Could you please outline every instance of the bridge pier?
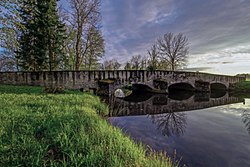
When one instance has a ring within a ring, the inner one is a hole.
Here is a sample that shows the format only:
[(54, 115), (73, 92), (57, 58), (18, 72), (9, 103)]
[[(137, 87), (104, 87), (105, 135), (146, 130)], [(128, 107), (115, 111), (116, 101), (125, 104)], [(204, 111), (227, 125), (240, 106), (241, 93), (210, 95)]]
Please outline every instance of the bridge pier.
[(195, 81), (195, 91), (200, 92), (210, 92), (211, 91), (210, 87), (210, 83), (209, 82), (199, 81)]

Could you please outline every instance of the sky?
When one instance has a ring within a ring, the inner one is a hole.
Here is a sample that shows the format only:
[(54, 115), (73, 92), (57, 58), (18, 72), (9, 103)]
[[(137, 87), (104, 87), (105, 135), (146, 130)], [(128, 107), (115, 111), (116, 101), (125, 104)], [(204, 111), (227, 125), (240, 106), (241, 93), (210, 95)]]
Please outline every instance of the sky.
[(101, 12), (102, 16), (102, 29), (106, 45), (105, 59), (109, 60), (114, 58), (123, 64), (127, 61), (134, 55), (140, 54), (144, 56), (147, 55), (147, 51), (155, 42), (158, 38), (169, 32), (176, 34), (181, 33), (188, 37), (189, 48), (188, 63), (187, 68), (196, 71), (209, 72), (221, 74), (227, 74), (250, 73), (250, 0), (102, 0)]

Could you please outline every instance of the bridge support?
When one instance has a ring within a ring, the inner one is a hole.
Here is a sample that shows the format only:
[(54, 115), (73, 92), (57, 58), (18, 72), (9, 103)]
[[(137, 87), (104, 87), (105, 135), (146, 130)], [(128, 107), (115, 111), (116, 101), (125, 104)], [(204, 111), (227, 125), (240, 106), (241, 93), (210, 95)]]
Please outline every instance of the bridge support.
[(209, 82), (199, 81), (195, 81), (195, 91), (200, 92), (210, 92), (210, 83)]

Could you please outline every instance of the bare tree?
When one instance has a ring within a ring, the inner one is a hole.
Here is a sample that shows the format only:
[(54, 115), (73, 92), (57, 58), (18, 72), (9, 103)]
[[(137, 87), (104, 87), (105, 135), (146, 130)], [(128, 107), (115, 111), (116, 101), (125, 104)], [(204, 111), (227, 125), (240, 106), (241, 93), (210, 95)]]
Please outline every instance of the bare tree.
[[(101, 18), (100, 11), (100, 4), (101, 6), (100, 0), (70, 0), (71, 7), (71, 11), (69, 12), (71, 15), (71, 19), (69, 19), (69, 22), (73, 28), (73, 29), (75, 33), (74, 45), (75, 53), (75, 70), (80, 70), (81, 66), (83, 63), (84, 59), (89, 59), (88, 60), (88, 61), (93, 58), (87, 58), (87, 56), (94, 56), (91, 53), (96, 46), (92, 46), (97, 43), (96, 39), (93, 43), (93, 38), (94, 38), (98, 37), (103, 39), (99, 40), (103, 45), (101, 46), (104, 50), (103, 36), (100, 34), (99, 27), (99, 23)], [(100, 43), (98, 43), (98, 47), (100, 47)], [(93, 34), (97, 36), (93, 37)], [(95, 33), (92, 32), (95, 31)]]
[(88, 32), (89, 38), (89, 44), (88, 49), (86, 54), (84, 63), (85, 69), (90, 70), (98, 69), (99, 65), (100, 65), (99, 61), (102, 57), (104, 54), (104, 40), (103, 38), (100, 30), (95, 28), (96, 27), (92, 27), (90, 30), (89, 34)]
[(148, 54), (149, 58), (148, 63), (148, 67), (146, 67), (150, 70), (154, 70), (158, 69), (159, 65), (159, 52), (158, 52), (156, 44), (155, 44), (150, 48), (152, 49), (148, 50)]
[(132, 68), (130, 62), (126, 62), (125, 65), (124, 70), (131, 70)]
[(132, 65), (132, 69), (137, 70), (139, 70), (141, 62), (142, 56), (140, 55), (135, 55), (134, 57), (133, 55), (130, 61), (131, 65)]
[(164, 136), (168, 136), (169, 137), (173, 135), (179, 136), (183, 134), (184, 134), (187, 123), (186, 120), (187, 118), (185, 113), (179, 113), (171, 112), (173, 113), (168, 113), (155, 115), (151, 115), (152, 122), (157, 125), (157, 128), (161, 131)]
[(115, 59), (111, 59), (113, 60), (108, 60), (104, 61), (103, 66), (102, 64), (102, 69), (105, 70), (118, 70), (121, 66), (121, 64)]
[(147, 61), (146, 57), (142, 57), (141, 55), (134, 55), (136, 56), (132, 56), (132, 57), (128, 62), (127, 61), (125, 66), (124, 69), (127, 70), (141, 70), (146, 69), (147, 65)]
[(185, 65), (187, 60), (188, 49), (188, 41), (187, 37), (180, 33), (177, 35), (172, 34), (174, 33), (168, 33), (164, 35), (163, 38), (158, 39), (157, 44), (158, 44), (158, 48), (161, 56), (161, 60), (164, 61), (165, 61), (170, 65), (170, 69), (174, 71), (178, 68), (179, 68)]
[(20, 14), (20, 0), (1, 0), (0, 3), (0, 47), (4, 51), (1, 51), (1, 61), (5, 61), (0, 64), (5, 64), (5, 66), (7, 61), (8, 67), (14, 65), (14, 70), (19, 70), (18, 64), (17, 51), (19, 47), (18, 39), (20, 35), (20, 30), (25, 28), (21, 25)]
[(16, 67), (17, 69), (16, 65), (16, 61), (15, 57), (10, 57), (8, 53), (7, 54), (6, 56), (6, 51), (2, 51), (0, 55), (0, 71), (13, 71), (17, 70)]

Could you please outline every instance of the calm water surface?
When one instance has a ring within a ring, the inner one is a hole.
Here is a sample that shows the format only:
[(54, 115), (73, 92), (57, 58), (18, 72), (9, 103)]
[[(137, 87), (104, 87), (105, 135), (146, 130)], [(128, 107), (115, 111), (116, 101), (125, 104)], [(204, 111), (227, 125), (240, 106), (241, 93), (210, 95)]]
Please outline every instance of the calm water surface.
[(174, 157), (175, 150), (177, 154), (177, 159), (181, 159), (181, 165), (194, 166), (223, 167), (225, 166), (250, 167), (250, 99), (242, 99), (231, 97), (227, 94), (220, 94), (219, 96), (207, 94), (191, 95), (180, 96), (150, 95), (142, 95), (136, 94), (123, 100), (117, 99), (110, 105), (113, 109), (109, 121), (115, 126), (120, 128), (135, 140), (149, 146), (156, 151), (165, 150), (169, 156)]

